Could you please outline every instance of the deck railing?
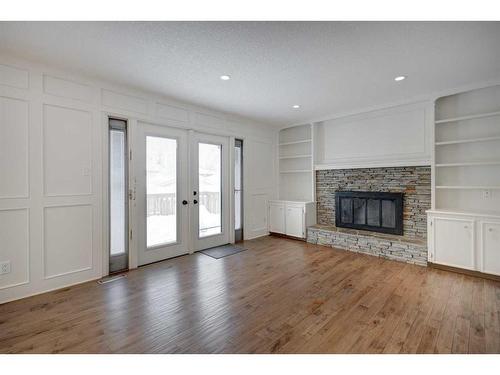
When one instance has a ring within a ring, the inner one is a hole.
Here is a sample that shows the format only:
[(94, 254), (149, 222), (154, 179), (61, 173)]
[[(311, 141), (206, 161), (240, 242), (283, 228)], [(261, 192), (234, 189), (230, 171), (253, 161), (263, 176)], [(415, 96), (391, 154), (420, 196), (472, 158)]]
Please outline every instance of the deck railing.
[[(176, 212), (176, 208), (177, 202), (175, 193), (170, 193), (166, 194), (147, 194), (147, 216), (161, 215), (159, 216), (174, 215)], [(207, 192), (203, 193), (200, 193), (198, 198), (199, 204), (205, 206), (209, 212), (215, 214), (220, 213), (220, 194), (215, 192)]]

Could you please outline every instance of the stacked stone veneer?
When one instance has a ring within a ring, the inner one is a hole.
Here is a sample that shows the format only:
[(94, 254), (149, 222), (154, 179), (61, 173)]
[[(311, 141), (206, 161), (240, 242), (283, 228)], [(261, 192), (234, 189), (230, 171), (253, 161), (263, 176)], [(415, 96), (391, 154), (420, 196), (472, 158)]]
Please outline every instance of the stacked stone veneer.
[[(426, 243), (427, 233), (426, 212), (431, 206), (431, 171), (429, 166), (411, 167), (373, 168), (334, 170), (321, 170), (316, 172), (317, 226), (308, 228), (307, 241), (313, 243), (341, 248), (410, 263), (425, 265), (427, 261), (427, 248)], [(399, 236), (335, 227), (335, 191), (359, 191), (404, 192), (403, 209), (403, 236)]]

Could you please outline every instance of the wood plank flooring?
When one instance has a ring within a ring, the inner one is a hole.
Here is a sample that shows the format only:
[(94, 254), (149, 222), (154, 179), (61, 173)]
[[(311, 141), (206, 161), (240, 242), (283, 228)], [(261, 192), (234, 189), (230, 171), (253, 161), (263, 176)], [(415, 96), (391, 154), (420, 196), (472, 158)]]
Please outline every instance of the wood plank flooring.
[(276, 237), (265, 237), (243, 243), (248, 250), (222, 259), (214, 259), (199, 253), (154, 264), (129, 272), (127, 277), (104, 285), (91, 282), (22, 300), (0, 305), (0, 353), (500, 353), (500, 283), (440, 270), (411, 265)]

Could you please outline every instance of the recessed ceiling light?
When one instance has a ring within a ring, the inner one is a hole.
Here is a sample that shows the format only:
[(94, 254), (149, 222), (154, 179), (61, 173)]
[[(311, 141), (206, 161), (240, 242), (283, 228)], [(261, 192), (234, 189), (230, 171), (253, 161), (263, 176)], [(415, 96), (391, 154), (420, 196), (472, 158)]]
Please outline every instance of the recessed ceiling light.
[(230, 80), (231, 77), (228, 75), (222, 75), (221, 74), (220, 79), (225, 81)]
[(297, 109), (301, 108), (300, 107), (300, 105), (296, 104), (297, 105), (293, 105), (292, 108)]
[(396, 81), (402, 81), (406, 79), (406, 76), (402, 75), (403, 76), (398, 76), (393, 79)]

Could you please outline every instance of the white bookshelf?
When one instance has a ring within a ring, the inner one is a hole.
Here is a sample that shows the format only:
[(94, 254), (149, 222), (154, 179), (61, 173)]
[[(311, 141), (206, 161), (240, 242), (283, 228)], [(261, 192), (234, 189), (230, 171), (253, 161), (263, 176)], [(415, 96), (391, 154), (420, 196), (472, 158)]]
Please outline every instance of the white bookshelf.
[(435, 208), (445, 210), (478, 211), (492, 211), (500, 213), (500, 85), (439, 98), (436, 100), (434, 136), (435, 141), (434, 156), (434, 164)]
[(280, 200), (297, 201), (304, 201), (308, 202), (314, 200), (314, 180), (313, 157), (313, 133), (311, 124), (307, 124), (283, 129), (279, 133), (279, 138), (278, 142), (279, 148), (279, 161), (280, 189), (279, 194)]

